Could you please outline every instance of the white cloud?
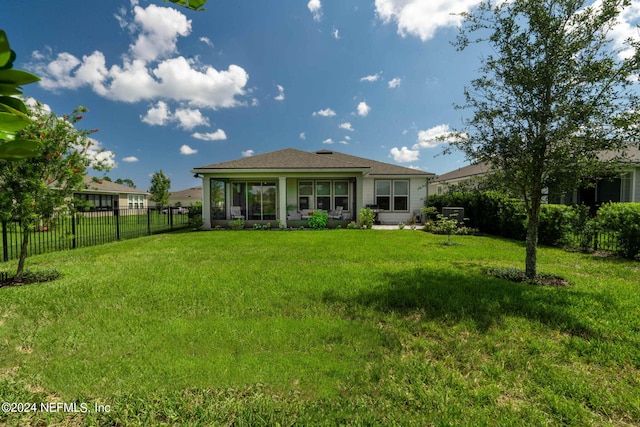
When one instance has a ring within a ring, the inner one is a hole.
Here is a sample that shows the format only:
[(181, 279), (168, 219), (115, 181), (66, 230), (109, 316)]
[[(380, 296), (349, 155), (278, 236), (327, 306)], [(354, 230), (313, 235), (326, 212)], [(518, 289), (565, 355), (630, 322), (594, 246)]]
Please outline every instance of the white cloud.
[(90, 145), (87, 147), (78, 147), (78, 150), (83, 153), (83, 155), (91, 161), (90, 165), (94, 168), (100, 166), (108, 168), (112, 168), (116, 166), (115, 160), (115, 153), (112, 151), (106, 150), (99, 141), (92, 138), (88, 138)]
[(160, 7), (152, 4), (144, 9), (133, 2), (133, 22), (126, 21), (129, 17), (124, 14), (119, 15), (120, 25), (132, 31), (135, 39), (128, 52), (120, 55), (121, 63), (108, 66), (106, 56), (98, 50), (80, 59), (66, 51), (54, 57), (51, 52), (36, 52), (31, 58), (36, 62), (30, 65), (31, 69), (42, 78), (41, 87), (49, 90), (76, 89), (89, 86), (96, 93), (110, 100), (128, 102), (152, 101), (177, 102), (190, 107), (216, 109), (234, 107), (247, 104), (236, 98), (247, 94), (246, 87), (249, 77), (243, 68), (231, 63), (226, 70), (200, 63), (196, 60), (177, 55), (177, 39), (191, 34), (191, 22), (177, 9)]
[(225, 140), (227, 139), (227, 136), (223, 129), (219, 129), (214, 132), (210, 133), (203, 133), (197, 132), (190, 135), (194, 138), (206, 141), (210, 141)]
[(336, 112), (333, 110), (329, 108), (326, 108), (313, 113), (312, 116), (332, 117), (336, 115)]
[(321, 19), (322, 13), (322, 8), (321, 1), (319, 0), (310, 0), (307, 4), (308, 10), (312, 13), (314, 20), (318, 21)]
[(338, 128), (344, 129), (350, 131), (354, 131), (350, 122), (346, 122), (339, 124)]
[(396, 162), (404, 163), (419, 160), (419, 150), (411, 150), (404, 146), (400, 149), (395, 147), (390, 150), (391, 155)]
[(172, 8), (161, 7), (151, 4), (147, 8), (143, 8), (137, 5), (134, 8), (134, 20), (140, 32), (136, 41), (130, 48), (132, 55), (137, 58), (148, 61), (154, 61), (174, 53), (178, 50), (176, 46), (178, 37), (179, 36), (185, 37), (191, 33), (191, 21), (186, 18), (187, 17), (177, 10)]
[(437, 30), (443, 27), (455, 27), (460, 25), (462, 18), (459, 13), (468, 11), (473, 7), (480, 3), (480, 0), (375, 0), (375, 10), (379, 19), (386, 23), (393, 21), (397, 24), (399, 34), (403, 37), (410, 35), (419, 37), (423, 42), (433, 38)]
[(255, 107), (259, 106), (260, 103), (258, 99), (256, 98), (252, 98), (251, 105), (251, 106)]
[(339, 30), (335, 28), (333, 28), (332, 35), (336, 40), (340, 39)]
[(357, 107), (357, 114), (364, 117), (368, 115), (371, 110), (371, 107), (366, 104), (367, 103), (363, 101), (359, 103)]
[(255, 154), (254, 150), (248, 149), (250, 150), (242, 151), (241, 153), (242, 157), (250, 157), (254, 155)]
[(344, 140), (342, 140), (338, 142), (340, 143), (338, 144), (348, 145), (348, 142)]
[(334, 141), (330, 138), (323, 140), (322, 143), (325, 144), (329, 145), (334, 144)]
[(284, 91), (284, 87), (280, 85), (276, 85), (279, 92), (279, 93), (274, 99), (279, 101), (283, 101), (285, 98)]
[(179, 127), (185, 130), (190, 131), (194, 128), (198, 126), (209, 126), (209, 120), (203, 116), (200, 110), (194, 109), (177, 109), (174, 114), (175, 119), (179, 122)]
[(351, 137), (347, 135), (343, 138), (347, 141), (350, 141), (351, 139)]
[(401, 83), (401, 79), (399, 78), (394, 78), (388, 82), (388, 87), (390, 88), (394, 88), (398, 87)]
[(143, 122), (153, 126), (161, 126), (168, 122), (171, 118), (171, 114), (167, 104), (163, 101), (159, 101), (156, 105), (148, 110), (146, 115), (140, 117)]
[(381, 73), (375, 73), (377, 74), (369, 75), (365, 76), (360, 79), (361, 83), (362, 81), (371, 82), (375, 82), (379, 80)]
[(411, 148), (416, 149), (424, 149), (433, 148), (458, 138), (458, 135), (449, 130), (449, 125), (446, 124), (442, 124), (426, 130), (418, 131), (418, 142)]
[(122, 161), (128, 163), (134, 163), (139, 161), (139, 159), (137, 157), (133, 156), (123, 157)]
[(200, 37), (199, 40), (205, 44), (211, 47), (214, 47), (214, 45), (212, 41), (207, 37)]
[(305, 132), (301, 132), (299, 135), (299, 138), (303, 140), (306, 140), (306, 136)]
[(192, 148), (185, 144), (180, 147), (180, 154), (185, 155), (189, 155), (196, 154), (198, 151)]

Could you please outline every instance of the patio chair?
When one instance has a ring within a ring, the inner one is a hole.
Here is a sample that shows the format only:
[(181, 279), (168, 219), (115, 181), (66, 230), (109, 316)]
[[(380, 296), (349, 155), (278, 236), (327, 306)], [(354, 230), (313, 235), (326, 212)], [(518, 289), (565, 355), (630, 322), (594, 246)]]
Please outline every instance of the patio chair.
[(343, 219), (342, 210), (343, 212), (343, 206), (337, 206), (335, 210), (331, 211), (330, 211), (328, 215), (329, 219)]
[(244, 215), (242, 215), (242, 211), (240, 206), (232, 206), (231, 209), (231, 219), (240, 219), (244, 220)]

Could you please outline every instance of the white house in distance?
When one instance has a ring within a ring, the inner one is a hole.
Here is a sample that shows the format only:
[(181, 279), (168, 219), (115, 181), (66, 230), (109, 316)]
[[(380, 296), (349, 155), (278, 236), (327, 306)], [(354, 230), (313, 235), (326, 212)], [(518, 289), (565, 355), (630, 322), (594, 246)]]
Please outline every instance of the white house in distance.
[(119, 184), (110, 181), (89, 176), (84, 176), (84, 189), (74, 194), (75, 198), (85, 201), (90, 211), (111, 211), (121, 209), (144, 209), (148, 207), (148, 198), (151, 194), (145, 191)]
[(296, 221), (305, 221), (310, 212), (317, 209), (329, 211), (335, 220), (357, 221), (360, 208), (371, 207), (377, 212), (377, 218), (380, 223), (396, 224), (407, 221), (419, 213), (428, 195), (428, 179), (435, 174), (327, 150), (308, 152), (289, 148), (254, 156), (197, 167), (191, 171), (203, 179), (203, 217), (205, 229), (217, 226), (226, 226), (230, 219), (242, 218), (250, 225), (280, 222), (283, 226), (296, 225)]

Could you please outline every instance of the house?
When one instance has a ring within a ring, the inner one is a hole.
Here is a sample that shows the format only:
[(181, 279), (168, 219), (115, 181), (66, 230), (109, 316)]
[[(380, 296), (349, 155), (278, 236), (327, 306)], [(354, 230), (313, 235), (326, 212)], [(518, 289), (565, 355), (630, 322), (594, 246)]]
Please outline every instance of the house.
[[(625, 150), (626, 160), (621, 166), (621, 174), (609, 177), (596, 177), (578, 189), (560, 196), (549, 196), (549, 202), (565, 204), (583, 204), (596, 208), (605, 202), (640, 202), (640, 149), (636, 147), (630, 147)], [(447, 192), (454, 185), (477, 185), (477, 182), (491, 173), (491, 166), (481, 162), (458, 169), (439, 176), (430, 183), (430, 194), (441, 194)], [(613, 158), (614, 153), (601, 153), (598, 157), (602, 160), (607, 160)]]
[(139, 209), (144, 209), (148, 207), (148, 199), (150, 193), (106, 180), (88, 176), (85, 176), (84, 181), (85, 188), (80, 192), (74, 193), (74, 197), (85, 202), (88, 206), (90, 211), (110, 211), (126, 209), (136, 210)]
[(477, 186), (477, 183), (490, 172), (491, 166), (484, 162), (475, 163), (438, 176), (429, 183), (429, 194), (441, 194), (449, 192), (452, 188), (464, 186), (464, 187)]
[(187, 207), (193, 205), (197, 203), (202, 203), (202, 186), (194, 187), (170, 193), (169, 200), (169, 206), (182, 206)]
[[(640, 149), (637, 147), (630, 147), (625, 150), (626, 157), (625, 162), (621, 165), (621, 174), (609, 177), (594, 178), (588, 185), (584, 185), (580, 188), (574, 191), (552, 199), (553, 202), (567, 204), (584, 204), (593, 208), (597, 208), (604, 203), (609, 202), (640, 202)], [(603, 160), (607, 160), (613, 158), (613, 153), (601, 153), (598, 157)]]
[(280, 222), (283, 226), (303, 224), (314, 209), (330, 211), (333, 219), (345, 221), (358, 220), (359, 209), (369, 206), (375, 209), (378, 222), (394, 224), (409, 220), (420, 211), (428, 194), (428, 179), (435, 174), (327, 150), (308, 152), (290, 148), (258, 155), (194, 168), (192, 172), (201, 177), (203, 182), (203, 212), (204, 228), (227, 225), (228, 221), (235, 218), (241, 218), (248, 222), (262, 224)]

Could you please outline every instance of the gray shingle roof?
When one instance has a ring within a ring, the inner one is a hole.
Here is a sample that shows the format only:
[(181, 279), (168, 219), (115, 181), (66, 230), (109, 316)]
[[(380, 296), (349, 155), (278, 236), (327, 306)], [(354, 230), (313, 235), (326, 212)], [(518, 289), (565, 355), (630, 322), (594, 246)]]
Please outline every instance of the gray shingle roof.
[(434, 175), (431, 173), (376, 161), (327, 150), (323, 150), (316, 152), (308, 152), (290, 148), (258, 155), (194, 168), (194, 171), (206, 171), (242, 169), (242, 170), (251, 169), (265, 170), (269, 169), (278, 170), (339, 169), (360, 169), (365, 173), (367, 172), (374, 175), (414, 175), (419, 176)]
[(107, 193), (130, 194), (150, 194), (143, 190), (138, 189), (115, 183), (102, 179), (95, 180), (94, 177), (88, 176), (84, 176), (84, 182), (87, 188), (80, 192), (91, 192), (91, 191)]
[(470, 178), (475, 176), (479, 176), (483, 175), (487, 173), (491, 170), (491, 166), (489, 164), (482, 162), (472, 164), (446, 173), (438, 176), (435, 182), (443, 182), (458, 179), (466, 178)]

